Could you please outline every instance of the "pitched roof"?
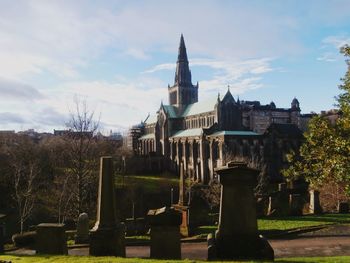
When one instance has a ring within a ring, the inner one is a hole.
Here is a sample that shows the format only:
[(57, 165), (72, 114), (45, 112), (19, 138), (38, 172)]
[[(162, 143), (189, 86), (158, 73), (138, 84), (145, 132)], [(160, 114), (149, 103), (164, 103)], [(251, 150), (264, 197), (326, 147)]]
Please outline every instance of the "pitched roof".
[(209, 112), (214, 110), (215, 106), (215, 105), (217, 102), (217, 98), (215, 97), (208, 100), (202, 102), (192, 103), (194, 104), (189, 104), (184, 111), (181, 117), (185, 117), (193, 115), (197, 115), (197, 114)]
[(197, 128), (193, 129), (189, 129), (177, 131), (176, 133), (171, 136), (171, 138), (188, 137), (194, 137), (202, 135), (203, 131), (203, 129), (201, 128)]
[(258, 133), (251, 131), (227, 131), (223, 130), (225, 131), (218, 131), (210, 135), (211, 136), (223, 136), (221, 135), (230, 136), (255, 136), (259, 135)]
[(177, 118), (177, 116), (174, 106), (170, 105), (163, 105), (164, 109), (168, 115), (170, 119), (171, 118)]
[(147, 134), (140, 137), (139, 140), (150, 139), (155, 139), (155, 134), (153, 133), (149, 134)]

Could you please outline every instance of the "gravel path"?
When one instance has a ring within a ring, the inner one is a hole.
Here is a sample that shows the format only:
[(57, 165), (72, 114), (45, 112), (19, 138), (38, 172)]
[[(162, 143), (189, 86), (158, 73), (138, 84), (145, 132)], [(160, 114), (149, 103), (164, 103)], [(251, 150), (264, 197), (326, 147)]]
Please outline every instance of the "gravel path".
[[(350, 226), (339, 225), (341, 226), (333, 226), (313, 232), (302, 234), (295, 238), (291, 239), (274, 239), (269, 241), (275, 252), (275, 258), (288, 257), (297, 257), (302, 256), (306, 257), (310, 256), (339, 256), (346, 255), (350, 256)], [(182, 258), (206, 260), (207, 256), (207, 242), (195, 242), (193, 243), (182, 243)], [(126, 253), (127, 257), (133, 257), (148, 258), (150, 254), (150, 250), (149, 246), (128, 246), (126, 249)], [(69, 249), (69, 255), (88, 255), (88, 247), (80, 248)], [(33, 255), (36, 251), (23, 249), (19, 249), (8, 254), (27, 255)]]

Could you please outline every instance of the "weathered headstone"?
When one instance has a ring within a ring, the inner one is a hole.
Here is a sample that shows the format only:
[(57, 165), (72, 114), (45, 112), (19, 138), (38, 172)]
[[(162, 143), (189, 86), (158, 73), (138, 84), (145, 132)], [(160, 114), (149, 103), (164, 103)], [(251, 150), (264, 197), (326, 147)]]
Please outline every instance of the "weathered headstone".
[(318, 214), (322, 213), (322, 208), (320, 204), (319, 193), (320, 195), (319, 191), (315, 190), (310, 190), (309, 193), (310, 196), (309, 211), (310, 214)]
[(36, 239), (36, 252), (39, 254), (63, 254), (63, 255), (68, 253), (67, 246), (65, 228), (64, 224), (42, 223), (37, 226), (36, 231), (37, 232)]
[(81, 213), (78, 218), (77, 227), (77, 231), (75, 239), (75, 243), (78, 244), (84, 244), (89, 243), (89, 219), (87, 213)]
[(338, 205), (338, 213), (343, 214), (349, 213), (349, 203), (347, 202), (340, 202)]
[(268, 210), (267, 215), (272, 216), (286, 216), (290, 214), (289, 197), (289, 195), (286, 183), (280, 183), (278, 186), (278, 191), (272, 194), (269, 198)]
[(215, 170), (219, 176), (219, 180), (221, 184), (221, 196), (219, 222), (218, 230), (216, 232), (215, 237), (211, 235), (208, 236), (208, 260), (239, 260), (243, 259), (274, 260), (274, 252), (271, 246), (263, 237), (258, 235), (256, 212), (256, 203), (254, 195), (254, 189), (257, 179), (258, 171), (253, 169), (248, 168), (246, 164), (242, 163), (231, 163), (224, 167)]
[(295, 216), (299, 216), (303, 214), (303, 207), (304, 203), (300, 194), (290, 194), (289, 197), (289, 203), (290, 211), (290, 215)]
[(151, 258), (162, 259), (181, 259), (181, 250), (180, 235), (179, 226), (181, 223), (181, 214), (173, 208), (164, 207), (159, 209), (153, 210), (149, 210), (147, 215), (151, 228), (150, 237), (151, 235), (150, 256)]
[(101, 157), (98, 199), (97, 206), (97, 220), (94, 227), (90, 232), (90, 247), (89, 251), (90, 255), (99, 256), (104, 256), (111, 255), (125, 257), (125, 230), (124, 225), (117, 220), (116, 214), (115, 197), (114, 188), (115, 180), (114, 182), (113, 162), (112, 157)]

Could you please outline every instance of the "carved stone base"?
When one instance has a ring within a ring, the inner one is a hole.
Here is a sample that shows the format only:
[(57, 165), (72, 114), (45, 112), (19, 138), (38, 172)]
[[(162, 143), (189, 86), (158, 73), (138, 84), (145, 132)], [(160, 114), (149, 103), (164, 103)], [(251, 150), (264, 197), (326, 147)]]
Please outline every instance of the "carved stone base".
[(190, 207), (186, 206), (176, 204), (172, 206), (175, 207), (173, 208), (181, 213), (181, 218), (180, 233), (182, 237), (187, 237), (191, 234), (189, 222), (189, 208)]
[(95, 256), (112, 256), (125, 257), (125, 234), (124, 227), (122, 224), (120, 227), (116, 228), (103, 229), (91, 230), (90, 233), (90, 243), (89, 254)]
[(208, 237), (208, 260), (263, 260), (274, 261), (274, 252), (271, 246), (266, 239), (261, 236), (240, 236), (230, 237), (228, 236), (215, 238), (211, 233)]

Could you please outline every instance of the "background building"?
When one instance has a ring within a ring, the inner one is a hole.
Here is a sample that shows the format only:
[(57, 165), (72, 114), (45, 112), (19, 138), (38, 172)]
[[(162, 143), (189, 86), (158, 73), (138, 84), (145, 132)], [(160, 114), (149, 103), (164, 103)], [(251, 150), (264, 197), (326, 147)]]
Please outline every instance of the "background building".
[(265, 172), (270, 181), (281, 181), (280, 169), (286, 165), (285, 154), (292, 150), (296, 151), (299, 147), (302, 139), (302, 134), (310, 115), (301, 115), (299, 101), (295, 98), (291, 101), (291, 108), (277, 108), (274, 101), (267, 105), (261, 105), (259, 101), (247, 101), (235, 100), (231, 93), (229, 88), (223, 97), (218, 96), (205, 101), (198, 101), (199, 84), (193, 85), (184, 39), (181, 34), (174, 84), (168, 87), (169, 97), (169, 105), (161, 104), (159, 109), (155, 115), (148, 116), (145, 121), (132, 127), (129, 132), (128, 146), (133, 149), (135, 155), (148, 156), (163, 156), (168, 168), (176, 171), (182, 161), (188, 175), (198, 182), (207, 183), (215, 176), (214, 169), (219, 166), (224, 165), (231, 160), (242, 160), (250, 162)]

